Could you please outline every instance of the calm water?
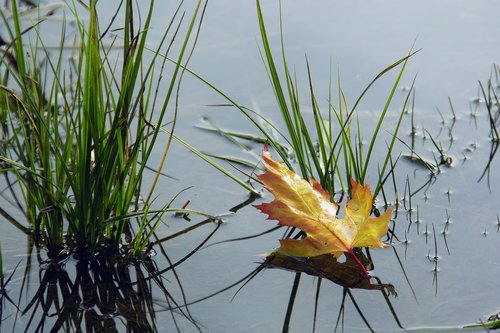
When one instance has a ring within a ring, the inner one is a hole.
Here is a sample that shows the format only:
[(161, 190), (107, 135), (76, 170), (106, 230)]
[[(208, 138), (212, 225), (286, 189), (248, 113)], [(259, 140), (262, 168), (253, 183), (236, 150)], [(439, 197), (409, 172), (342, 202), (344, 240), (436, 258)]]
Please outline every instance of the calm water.
[[(472, 101), (478, 96), (478, 80), (487, 82), (493, 63), (500, 63), (499, 2), (485, 1), (415, 1), (411, 3), (394, 1), (315, 1), (313, 5), (291, 0), (282, 4), (284, 38), (289, 64), (295, 64), (307, 111), (306, 54), (311, 65), (318, 99), (325, 107), (331, 70), (335, 78), (339, 69), (348, 102), (353, 103), (359, 94), (378, 72), (407, 53), (412, 46), (421, 50), (411, 60), (393, 104), (394, 113), (384, 129), (392, 129), (408, 87), (416, 75), (415, 124), (418, 128), (414, 149), (431, 162), (436, 150), (424, 129), (440, 142), (447, 155), (453, 158), (452, 168), (443, 167), (433, 184), (413, 196), (411, 215), (401, 208), (396, 219), (395, 233), (402, 242), (394, 241), (393, 248), (370, 252), (375, 266), (374, 275), (395, 287), (399, 297), (389, 299), (404, 328), (455, 326), (476, 323), (499, 311), (500, 233), (497, 226), (500, 178), (498, 156), (491, 165), (490, 189), (486, 179), (477, 182), (489, 160), (491, 145), (488, 137), (489, 127), (486, 111)], [(198, 43), (190, 67), (243, 105), (257, 109), (280, 127), (279, 116), (258, 50), (259, 33), (254, 1), (213, 0), (209, 3)], [(268, 269), (260, 273), (232, 299), (237, 287), (189, 307), (193, 317), (205, 332), (279, 332), (282, 328), (294, 277), (292, 272)], [(177, 268), (188, 302), (199, 299), (224, 288), (248, 274), (277, 246), (282, 234), (281, 230), (253, 239), (219, 244), (202, 249)], [(244, 152), (222, 137), (193, 128), (203, 116), (224, 129), (258, 134), (240, 113), (230, 108), (206, 106), (227, 102), (195, 79), (187, 76), (183, 82), (180, 105), (180, 118), (177, 134), (201, 150), (256, 161), (262, 147), (255, 144), (251, 153)], [(163, 179), (157, 194), (166, 202), (181, 189), (194, 185), (178, 199), (179, 205), (189, 199), (191, 208), (221, 215), (248, 197), (246, 192), (180, 146), (175, 146), (164, 171), (179, 180)], [(229, 216), (207, 244), (257, 234), (276, 225), (251, 206)], [(353, 290), (352, 295), (375, 332), (400, 331), (383, 296), (379, 291)], [(317, 279), (303, 274), (290, 324), (290, 332), (308, 332), (312, 330)], [(316, 324), (316, 332), (333, 332), (341, 305), (343, 288), (323, 280)], [(4, 268), (10, 272), (19, 261), (22, 268), (26, 265), (25, 237), (3, 220), (0, 224), (0, 239), (4, 255)], [(214, 224), (207, 224), (185, 235), (165, 242), (165, 249), (173, 262), (180, 259), (205, 239), (214, 228)], [(360, 108), (361, 123), (369, 125), (372, 116), (382, 109), (393, 79), (390, 75), (370, 92)], [(407, 178), (414, 192), (429, 179), (429, 172), (408, 161), (399, 161), (396, 178), (401, 200)], [(263, 9), (271, 42), (279, 52), (279, 7), (275, 2), (265, 1)], [(345, 304), (344, 332), (369, 331), (349, 298)], [(152, 286), (158, 328), (176, 329), (161, 294)], [(13, 307), (6, 307), (3, 314), (2, 331), (22, 330), (28, 319), (22, 316), (14, 324)], [(196, 222), (172, 218), (158, 232), (160, 237), (168, 236)], [(159, 9), (155, 13), (152, 36), (160, 36), (165, 16)], [(407, 114), (399, 137), (410, 145), (411, 119)], [(19, 270), (8, 287), (13, 299), (23, 278)], [(166, 276), (174, 298), (181, 299), (181, 293), (172, 274)], [(197, 331), (195, 326), (178, 316), (178, 324), (182, 332)], [(28, 295), (36, 290), (39, 278), (36, 268), (30, 277)], [(106, 4), (100, 22), (109, 18), (114, 5)], [(163, 255), (154, 258), (159, 268), (169, 266)], [(453, 124), (448, 97), (453, 101), (457, 119)], [(394, 152), (409, 153), (405, 145), (399, 145)], [(26, 306), (31, 297), (22, 295), (21, 305)], [(394, 192), (388, 191), (388, 200), (394, 200)]]

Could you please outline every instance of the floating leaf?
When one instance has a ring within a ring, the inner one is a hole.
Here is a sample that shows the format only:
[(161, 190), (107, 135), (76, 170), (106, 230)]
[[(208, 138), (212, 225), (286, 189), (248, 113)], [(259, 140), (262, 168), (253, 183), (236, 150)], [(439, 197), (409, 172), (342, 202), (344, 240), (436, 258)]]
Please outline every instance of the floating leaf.
[(313, 179), (311, 184), (282, 164), (274, 161), (266, 145), (262, 154), (263, 163), (266, 168), (266, 172), (258, 176), (267, 190), (271, 192), (275, 198), (272, 202), (254, 206), (268, 215), (268, 219), (277, 220), (281, 226), (288, 226), (301, 229), (307, 236), (303, 239), (281, 239), (278, 251), (282, 254), (299, 257), (312, 257), (330, 253), (338, 258), (344, 253), (349, 253), (368, 276), (366, 270), (352, 250), (357, 247), (384, 248), (388, 246), (379, 239), (387, 233), (388, 226), (392, 213), (389, 208), (381, 217), (370, 217), (373, 200), (369, 186), (364, 186), (351, 179), (351, 198), (343, 209), (342, 218), (337, 217), (338, 205), (330, 200), (330, 194), (324, 190), (320, 184)]

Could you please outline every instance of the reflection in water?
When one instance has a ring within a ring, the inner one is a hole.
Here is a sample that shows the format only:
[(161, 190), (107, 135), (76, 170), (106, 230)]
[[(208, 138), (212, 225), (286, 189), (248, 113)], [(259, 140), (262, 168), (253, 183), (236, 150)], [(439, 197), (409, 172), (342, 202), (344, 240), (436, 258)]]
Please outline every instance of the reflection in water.
[[(110, 257), (102, 255), (91, 258), (78, 260), (76, 264), (50, 263), (41, 269), (39, 274), (40, 280), (39, 286), (26, 306), (17, 305), (16, 317), (20, 323), (26, 321), (26, 325), (23, 329), (30, 332), (84, 331), (91, 332), (116, 332), (126, 330), (130, 332), (151, 332), (162, 331), (157, 327), (152, 290), (158, 298), (157, 289), (161, 290), (165, 301), (171, 308), (180, 306), (167, 289), (162, 278), (149, 278), (156, 270), (154, 263), (150, 258), (145, 258), (139, 262), (131, 262), (118, 256)], [(170, 313), (175, 325), (176, 317), (181, 316), (191, 322), (194, 327), (199, 328), (186, 308)], [(29, 292), (24, 289), (19, 299), (23, 299)], [(20, 316), (28, 316), (22, 320)]]
[[(280, 268), (296, 272), (296, 280), (293, 286), (284, 323), (284, 331), (288, 330), (296, 294), (302, 272), (318, 277), (314, 320), (315, 324), (322, 279), (327, 279), (343, 287), (343, 295), (336, 325), (343, 326), (345, 303), (349, 298), (368, 329), (373, 330), (350, 290), (354, 288), (380, 291), (398, 326), (403, 328), (388, 297), (397, 295), (393, 285), (383, 283), (376, 277), (367, 279), (358, 264), (348, 256), (345, 262), (339, 262), (332, 255), (325, 255), (309, 258), (294, 258), (274, 252), (266, 258), (264, 262), (242, 280), (200, 300), (188, 303), (183, 296), (181, 303), (175, 300), (160, 276), (152, 258), (144, 257), (142, 261), (132, 262), (119, 256), (100, 255), (64, 263), (52, 263), (43, 264), (39, 272), (39, 283), (35, 292), (30, 292), (25, 288), (27, 276), (25, 277), (18, 303), (10, 298), (3, 284), (0, 290), (1, 304), (8, 303), (12, 311), (4, 316), (0, 306), (0, 314), (2, 321), (10, 316), (15, 316), (13, 328), (31, 332), (85, 331), (90, 332), (161, 332), (162, 328), (157, 325), (158, 290), (160, 290), (165, 303), (164, 309), (170, 312), (173, 324), (177, 331), (184, 331), (175, 321), (181, 319), (190, 323), (195, 330), (202, 331), (189, 312), (189, 305), (206, 300), (243, 282), (242, 288), (261, 271), (266, 268)], [(359, 260), (370, 269), (374, 268), (370, 258), (358, 249), (354, 249)], [(175, 273), (177, 283), (184, 295), (180, 280)], [(27, 305), (21, 305), (21, 300), (28, 297)]]
[[(36, 247), (34, 241), (29, 241), (28, 252), (25, 271), (20, 290), (11, 289), (12, 284), (11, 279), (15, 275), (16, 269), (6, 277), (0, 278), (0, 332), (5, 319), (13, 331), (38, 332), (82, 332), (163, 332), (165, 327), (159, 327), (157, 313), (169, 313), (168, 318), (162, 317), (162, 324), (170, 317), (169, 325), (180, 333), (187, 324), (190, 330), (201, 331), (200, 327), (193, 318), (189, 309), (181, 279), (175, 269), (196, 253), (219, 229), (221, 221), (208, 218), (161, 239), (154, 236), (156, 240), (148, 248), (153, 247), (160, 252), (169, 265), (165, 268), (159, 269), (150, 254), (154, 254), (154, 249), (137, 260), (131, 260), (124, 247), (121, 255), (117, 255), (111, 250), (104, 249), (95, 256), (70, 256), (60, 257), (56, 260), (42, 260), (40, 251), (44, 249)], [(167, 241), (195, 231), (211, 224), (215, 225), (209, 231), (207, 236), (186, 255), (174, 262), (168, 256), (164, 246)], [(32, 274), (36, 269), (32, 262), (32, 250), (36, 250), (39, 268), (35, 291), (30, 290)], [(231, 208), (230, 212), (235, 212), (254, 200), (253, 196), (250, 200)], [(165, 275), (168, 271), (173, 276), (173, 280), (167, 280)]]
[[(313, 331), (315, 330), (322, 279), (327, 279), (343, 287), (343, 292), (337, 320), (335, 326), (344, 327), (344, 314), (347, 297), (352, 302), (361, 319), (369, 330), (374, 331), (359, 305), (351, 292), (351, 289), (360, 289), (380, 291), (398, 327), (404, 329), (390, 300), (390, 296), (398, 297), (394, 285), (384, 283), (376, 276), (367, 278), (358, 263), (349, 256), (345, 256), (346, 260), (340, 263), (334, 256), (327, 254), (308, 258), (287, 256), (275, 251), (266, 257), (260, 265), (248, 274), (234, 283), (228, 285), (222, 289), (197, 300), (181, 305), (185, 307), (208, 300), (213, 297), (240, 285), (233, 298), (253, 279), (266, 268), (277, 268), (295, 272), (295, 280), (290, 295), (283, 325), (283, 332), (289, 331), (293, 308), (302, 273), (318, 277), (314, 314)], [(374, 270), (374, 264), (366, 248), (366, 255), (360, 248), (355, 248), (354, 252), (360, 262), (369, 270)], [(230, 242), (237, 242), (256, 238), (274, 231), (280, 227), (275, 227), (251, 236), (237, 238), (215, 243), (208, 246)], [(239, 209), (253, 202), (256, 198), (252, 198), (234, 207)], [(400, 261), (401, 268), (406, 276), (405, 271)], [(409, 285), (416, 297), (411, 284)], [(398, 256), (396, 250), (394, 249), (396, 256)]]
[[(327, 254), (308, 258), (300, 257), (294, 257), (281, 254), (278, 252), (272, 252), (266, 259), (262, 265), (267, 268), (279, 268), (304, 273), (329, 280), (345, 288), (350, 288), (386, 290), (390, 294), (397, 295), (393, 286), (389, 284), (372, 284), (370, 279), (367, 278), (358, 264), (350, 256), (346, 256), (346, 262), (339, 262), (333, 255)], [(356, 255), (362, 264), (369, 268), (372, 264), (371, 262), (361, 250), (355, 249)]]
[[(327, 279), (343, 287), (343, 296), (336, 324), (336, 329), (340, 324), (342, 328), (345, 308), (346, 296), (350, 296), (349, 297), (364, 323), (370, 331), (373, 331), (361, 308), (358, 305), (350, 289), (380, 290), (392, 314), (395, 321), (400, 328), (403, 328), (389, 298), (390, 295), (398, 296), (393, 285), (381, 283), (380, 279), (376, 277), (367, 278), (363, 271), (353, 258), (346, 256), (346, 262), (340, 262), (333, 256), (329, 254), (306, 258), (293, 257), (280, 254), (279, 252), (275, 251), (266, 258), (262, 266), (268, 268), (280, 268), (296, 272), (296, 276), (289, 301), (288, 307), (283, 326), (283, 332), (288, 332), (293, 307), (301, 273), (319, 277), (315, 301), (313, 332), (315, 328), (321, 284), (321, 279)], [(360, 262), (369, 269), (373, 269), (373, 263), (369, 257), (364, 254), (361, 250), (356, 248), (354, 251)], [(372, 283), (373, 279), (377, 283)]]

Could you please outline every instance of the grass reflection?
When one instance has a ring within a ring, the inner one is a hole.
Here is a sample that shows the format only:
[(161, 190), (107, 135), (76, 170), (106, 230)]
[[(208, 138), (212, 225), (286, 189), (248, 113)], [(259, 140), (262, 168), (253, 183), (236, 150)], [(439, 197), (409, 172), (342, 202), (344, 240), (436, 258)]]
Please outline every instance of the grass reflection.
[[(153, 290), (155, 290), (155, 298), (161, 296), (167, 304), (174, 306), (180, 306), (170, 293), (164, 281), (159, 277), (148, 279), (156, 270), (154, 262), (149, 258), (134, 262), (119, 256), (106, 256), (100, 254), (96, 256), (65, 263), (49, 263), (39, 271), (39, 285), (26, 306), (16, 305), (19, 310), (15, 316), (28, 316), (25, 331), (36, 332), (78, 331), (82, 330), (93, 332), (118, 332), (124, 329), (131, 332), (154, 332), (159, 331), (155, 310), (155, 299), (153, 299)], [(176, 317), (180, 316), (192, 323), (193, 327), (198, 327), (187, 309), (175, 311), (170, 315), (175, 326)], [(28, 297), (28, 290), (24, 288), (20, 298)], [(159, 288), (163, 293), (158, 293)]]

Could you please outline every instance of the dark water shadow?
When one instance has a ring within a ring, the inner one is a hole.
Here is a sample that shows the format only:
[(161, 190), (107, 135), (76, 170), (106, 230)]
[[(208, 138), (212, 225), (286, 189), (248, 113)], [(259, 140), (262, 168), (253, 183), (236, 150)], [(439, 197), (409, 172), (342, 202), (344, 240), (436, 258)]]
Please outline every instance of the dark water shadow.
[[(17, 267), (7, 276), (0, 278), (0, 333), (4, 329), (15, 332), (162, 332), (163, 328), (158, 326), (157, 317), (158, 311), (169, 314), (170, 319), (162, 317), (162, 323), (167, 319), (173, 331), (182, 332), (187, 326), (192, 331), (201, 331), (199, 324), (195, 321), (189, 309), (181, 277), (176, 271), (176, 267), (193, 255), (214, 235), (221, 225), (221, 221), (208, 218), (162, 239), (156, 238), (156, 242), (151, 242), (146, 253), (134, 259), (130, 258), (128, 249), (124, 247), (117, 253), (115, 248), (103, 248), (95, 255), (91, 256), (80, 253), (60, 255), (52, 259), (44, 258), (50, 253), (42, 246), (37, 246), (32, 233), (27, 232), (28, 246), (21, 273)], [(203, 232), (197, 228), (209, 225), (208, 235), (186, 255), (176, 262), (171, 261), (165, 249), (168, 240), (194, 232)], [(167, 260), (168, 268), (159, 268), (155, 259), (157, 249)], [(164, 275), (168, 270), (174, 278), (168, 279)]]
[[(291, 292), (283, 325), (282, 332), (288, 332), (290, 328), (290, 323), (297, 290), (299, 286), (301, 274), (304, 273), (318, 278), (312, 331), (315, 332), (321, 285), (322, 279), (326, 279), (338, 285), (343, 287), (343, 295), (335, 327), (335, 331), (339, 326), (343, 328), (343, 321), (346, 301), (348, 296), (355, 308), (361, 319), (369, 330), (373, 332), (369, 322), (351, 292), (351, 289), (360, 289), (380, 291), (392, 315), (395, 322), (399, 328), (404, 329), (388, 296), (397, 296), (397, 292), (392, 284), (382, 283), (378, 277), (367, 277), (356, 261), (348, 255), (344, 262), (340, 262), (333, 256), (329, 254), (306, 258), (292, 257), (281, 254), (278, 252), (274, 252), (267, 257), (262, 266), (268, 268), (276, 268), (283, 269), (295, 272), (295, 277)], [(363, 265), (369, 269), (373, 269), (373, 263), (369, 255), (365, 255), (361, 249), (355, 249), (354, 251), (358, 259)]]
[[(253, 270), (237, 281), (211, 294), (183, 305), (187, 306), (206, 301), (216, 296), (239, 286), (232, 298), (237, 297), (238, 293), (260, 273), (266, 269), (283, 269), (295, 274), (293, 285), (291, 289), (283, 324), (282, 332), (288, 332), (291, 328), (290, 324), (294, 305), (302, 274), (304, 273), (318, 278), (316, 292), (312, 332), (315, 332), (322, 281), (328, 280), (342, 287), (343, 294), (337, 320), (335, 324), (335, 331), (344, 325), (343, 321), (346, 303), (349, 298), (363, 322), (370, 331), (374, 331), (364, 313), (351, 292), (352, 289), (361, 289), (380, 292), (391, 314), (394, 321), (399, 328), (404, 329), (393, 305), (390, 296), (397, 297), (397, 292), (392, 284), (384, 283), (377, 276), (366, 277), (363, 271), (353, 258), (347, 256), (345, 262), (340, 262), (333, 256), (329, 254), (306, 258), (286, 256), (276, 251), (271, 254)], [(374, 266), (368, 251), (366, 255), (361, 249), (356, 248), (354, 251), (358, 259), (367, 269), (372, 270)], [(248, 239), (253, 237), (245, 237)]]
[[(100, 254), (91, 258), (56, 263), (52, 262), (42, 265), (38, 273), (39, 282), (35, 291), (29, 291), (28, 285), (23, 283), (17, 303), (13, 301), (6, 290), (2, 294), (2, 302), (7, 301), (15, 307), (12, 314), (3, 314), (2, 321), (8, 319), (13, 322), (12, 331), (37, 332), (81, 331), (92, 332), (154, 332), (161, 331), (157, 325), (155, 310), (155, 303), (160, 296), (171, 308), (178, 307), (177, 311), (171, 311), (171, 317), (175, 327), (180, 331), (177, 322), (181, 317), (183, 321), (189, 321), (195, 329), (200, 330), (187, 307), (181, 308), (181, 304), (176, 301), (162, 278), (150, 278), (157, 270), (154, 261), (147, 257), (134, 262), (120, 256), (108, 256)], [(23, 299), (27, 299), (27, 304), (23, 305)], [(14, 319), (8, 317), (14, 315)]]

